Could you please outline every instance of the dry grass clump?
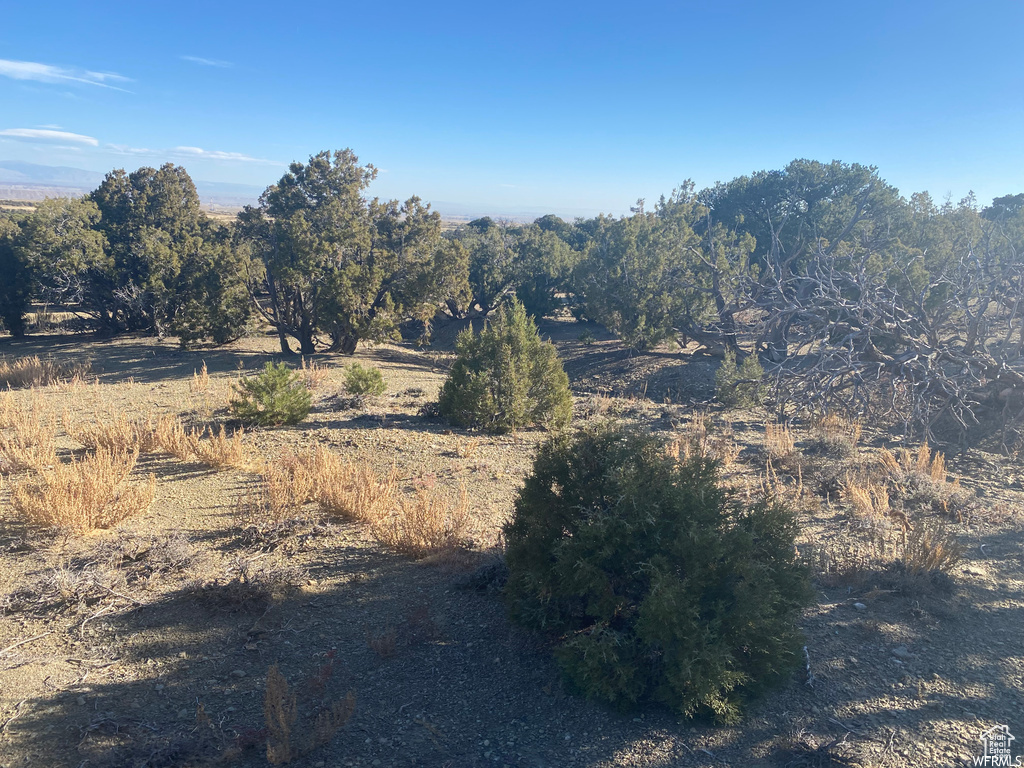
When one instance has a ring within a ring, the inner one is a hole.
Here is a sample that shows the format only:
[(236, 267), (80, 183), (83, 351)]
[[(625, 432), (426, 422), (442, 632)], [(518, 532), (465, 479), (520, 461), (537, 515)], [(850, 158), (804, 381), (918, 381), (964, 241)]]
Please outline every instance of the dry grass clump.
[(83, 378), (89, 371), (92, 366), (87, 362), (59, 362), (50, 358), (42, 359), (38, 355), (10, 360), (5, 357), (0, 357), (0, 388), (41, 387)]
[(829, 412), (811, 421), (811, 446), (818, 451), (839, 458), (848, 458), (854, 455), (862, 433), (862, 426), (859, 420), (846, 418), (833, 412)]
[(109, 414), (95, 423), (80, 423), (66, 411), (62, 420), (67, 435), (88, 449), (95, 450), (102, 448), (112, 451), (136, 451), (140, 453), (150, 453), (160, 448), (156, 433), (157, 423), (152, 419), (131, 418), (123, 414), (117, 415)]
[(29, 469), (40, 470), (57, 464), (55, 443), (57, 432), (56, 420), (44, 411), (40, 401), (34, 398), (28, 407), (15, 405), (10, 395), (4, 395), (0, 405), (0, 423), (5, 429), (0, 435), (0, 470), (7, 472), (19, 471)]
[[(274, 665), (268, 670), (264, 701), (264, 719), (267, 742), (267, 761), (273, 765), (284, 764), (301, 757), (330, 742), (351, 716), (355, 707), (355, 696), (351, 691), (342, 699), (331, 702), (320, 702), (311, 716), (300, 721), (298, 700), (278, 666)], [(333, 674), (333, 654), (326, 665), (321, 666), (308, 685), (317, 694)]]
[(398, 497), (398, 476), (394, 469), (383, 475), (378, 475), (367, 463), (347, 461), (339, 455), (319, 446), (312, 452), (299, 456), (296, 460), (302, 464), (312, 479), (313, 497), (324, 514), (329, 517), (365, 521), (373, 521), (384, 515), (394, 507)]
[(435, 489), (419, 488), (413, 497), (403, 499), (397, 509), (389, 515), (382, 515), (370, 521), (370, 531), (380, 543), (402, 554), (417, 558), (451, 553), (465, 547), (469, 522), (469, 509), (467, 488), (462, 484), (455, 500)]
[(480, 443), (479, 438), (459, 438), (456, 440), (454, 452), (457, 458), (470, 459), (474, 457), (479, 449)]
[(709, 417), (703, 413), (695, 416), (685, 427), (679, 439), (669, 442), (667, 446), (668, 455), (679, 461), (686, 461), (695, 456), (700, 456), (718, 461), (723, 469), (728, 471), (736, 461), (742, 448), (731, 436), (731, 425), (725, 428), (718, 433), (714, 432), (711, 426)]
[(911, 530), (904, 532), (901, 543), (900, 559), (909, 574), (916, 576), (937, 573), (949, 574), (963, 558), (964, 549), (945, 521), (933, 520), (926, 523), (920, 521)]
[(241, 497), (236, 506), (236, 515), (244, 526), (264, 533), (278, 528), (283, 524), (302, 516), (305, 506), (314, 497), (314, 480), (306, 465), (295, 456), (287, 456), (275, 462), (268, 462), (261, 467), (259, 480), (255, 489)]
[(232, 468), (246, 470), (252, 466), (252, 448), (247, 442), (243, 440), (244, 428), (239, 428), (229, 435), (224, 426), (220, 425), (216, 432), (208, 427), (203, 438), (195, 441), (194, 452), (197, 459), (202, 463), (216, 469)]
[(782, 423), (766, 422), (763, 447), (765, 455), (773, 461), (788, 460), (796, 454), (796, 443), (795, 436), (789, 425)]
[(879, 456), (879, 465), (893, 489), (893, 494), (902, 499), (906, 505), (929, 506), (935, 510), (947, 513), (959, 509), (965, 497), (958, 480), (949, 483), (944, 455), (937, 451), (933, 453), (925, 442), (915, 452), (902, 447), (895, 453), (883, 448)]
[(200, 369), (194, 371), (193, 377), (189, 384), (190, 392), (194, 394), (202, 394), (207, 392), (210, 387), (210, 379), (207, 366), (204, 360)]
[(151, 475), (145, 484), (129, 483), (128, 478), (138, 459), (138, 452), (116, 452), (101, 448), (94, 453), (68, 463), (57, 463), (54, 467), (42, 470), (38, 478), (22, 482), (13, 489), (11, 500), (18, 513), (32, 524), (48, 527), (66, 528), (79, 533), (112, 527), (126, 518), (145, 511), (151, 505), (155, 491), (155, 477)]
[(191, 461), (197, 454), (199, 441), (194, 431), (186, 430), (178, 417), (170, 414), (157, 418), (153, 428), (154, 439), (157, 447), (181, 461)]
[(845, 498), (851, 505), (855, 516), (864, 520), (875, 522), (889, 518), (893, 513), (888, 489), (884, 484), (880, 484), (868, 479), (848, 475), (843, 487), (843, 494)]
[(318, 364), (313, 360), (308, 361), (303, 356), (300, 361), (300, 366), (297, 372), (303, 382), (310, 391), (314, 391), (322, 387), (326, 382), (329, 376), (329, 368)]

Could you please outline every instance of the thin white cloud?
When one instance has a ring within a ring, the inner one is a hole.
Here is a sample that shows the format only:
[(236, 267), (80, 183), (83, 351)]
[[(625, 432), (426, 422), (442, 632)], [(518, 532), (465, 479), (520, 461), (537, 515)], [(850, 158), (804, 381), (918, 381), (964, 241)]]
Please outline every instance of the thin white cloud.
[(181, 146), (173, 148), (173, 152), (181, 155), (206, 159), (246, 162), (265, 163), (271, 163), (274, 161), (270, 161), (235, 152), (228, 152), (216, 150), (206, 150), (198, 147)]
[(275, 161), (255, 157), (241, 153), (215, 150), (208, 150), (198, 147), (180, 146), (169, 149), (154, 149), (133, 147), (126, 145), (109, 143), (104, 147), (114, 153), (135, 156), (174, 157), (181, 159), (197, 159), (277, 165), (285, 165)]
[(229, 68), (234, 66), (234, 63), (222, 60), (205, 58), (196, 56), (183, 55), (179, 57), (185, 61), (205, 66), (224, 68)]
[(151, 155), (158, 154), (157, 151), (145, 148), (137, 148), (126, 145), (108, 143), (104, 147), (118, 154), (135, 155)]
[(101, 72), (56, 66), (42, 63), (0, 59), (0, 75), (17, 80), (62, 84), (71, 82), (129, 92), (111, 83), (130, 82), (130, 78), (114, 73)]
[(0, 130), (0, 136), (33, 142), (67, 142), (92, 146), (98, 146), (98, 140), (92, 137), (65, 131), (41, 129), (13, 128), (11, 129)]

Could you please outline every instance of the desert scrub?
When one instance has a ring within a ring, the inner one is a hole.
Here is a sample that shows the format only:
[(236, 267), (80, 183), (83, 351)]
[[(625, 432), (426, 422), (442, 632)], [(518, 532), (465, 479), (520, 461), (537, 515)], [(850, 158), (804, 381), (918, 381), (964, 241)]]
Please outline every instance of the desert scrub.
[(572, 417), (572, 401), (567, 376), (552, 344), (541, 340), (534, 322), (528, 317), (522, 304), (515, 300), (510, 306), (501, 308), (494, 319), (477, 335), (470, 328), (459, 335), (457, 343), (458, 356), (440, 393), (438, 405), (440, 414), (452, 423), (461, 426), (482, 428), (490, 432), (500, 433), (531, 425), (542, 425), (554, 428), (566, 427)]
[(14, 507), (21, 516), (32, 524), (47, 527), (65, 528), (80, 533), (111, 527), (125, 519), (148, 509), (154, 497), (155, 477), (151, 475), (145, 484), (128, 482), (128, 476), (136, 464), (138, 452), (113, 451), (100, 447), (95, 453), (69, 463), (59, 463), (53, 467), (42, 471), (38, 477), (21, 483), (14, 488), (11, 499)]
[(470, 521), (468, 495), (465, 485), (461, 485), (455, 500), (434, 488), (419, 488), (411, 498), (404, 498), (393, 513), (379, 515), (370, 523), (371, 533), (383, 545), (402, 554), (415, 558), (454, 553), (468, 543), (467, 533)]
[(386, 390), (386, 384), (380, 371), (372, 367), (364, 367), (355, 361), (345, 369), (345, 388), (348, 393), (354, 395), (370, 395), (375, 396), (382, 395)]
[(760, 403), (763, 397), (763, 388), (762, 381), (764, 374), (756, 353), (748, 354), (739, 366), (737, 365), (735, 353), (730, 349), (726, 349), (724, 358), (715, 375), (716, 396), (721, 403), (728, 407), (751, 407)]
[(267, 362), (262, 372), (254, 376), (243, 378), (234, 385), (238, 397), (231, 400), (230, 404), (233, 415), (242, 422), (262, 426), (294, 425), (306, 418), (311, 408), (311, 395), (301, 376), (293, 372), (284, 364)]
[(59, 362), (52, 359), (44, 359), (37, 356), (31, 356), (10, 360), (0, 356), (0, 388), (9, 389), (28, 387), (40, 387), (80, 379), (89, 373), (91, 363)]
[(841, 459), (849, 458), (855, 454), (862, 431), (862, 426), (859, 420), (846, 418), (839, 414), (832, 412), (827, 412), (821, 416), (811, 421), (811, 449)]
[(662, 703), (689, 717), (707, 711), (724, 723), (737, 720), (743, 698), (786, 674), (798, 660), (799, 636), (797, 621), (809, 595), (808, 578), (793, 552), (797, 527), (791, 511), (771, 499), (743, 505), (719, 481), (717, 463), (699, 455), (681, 462), (671, 456), (664, 441), (645, 433), (604, 423), (573, 436), (559, 435), (540, 448), (531, 473), (518, 495), (512, 520), (505, 527), (509, 578), (505, 593), (513, 620), (557, 635), (556, 657), (569, 681), (588, 696), (622, 707), (650, 701)]

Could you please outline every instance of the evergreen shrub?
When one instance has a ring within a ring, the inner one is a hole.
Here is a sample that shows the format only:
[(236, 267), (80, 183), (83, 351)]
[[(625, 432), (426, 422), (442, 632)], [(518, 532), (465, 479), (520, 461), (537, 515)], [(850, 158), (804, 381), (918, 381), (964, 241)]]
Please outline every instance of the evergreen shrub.
[(737, 721), (744, 698), (787, 674), (799, 662), (800, 634), (796, 625), (810, 593), (806, 573), (793, 551), (797, 527), (792, 513), (778, 500), (742, 503), (722, 486), (715, 461), (699, 456), (683, 461), (672, 458), (663, 440), (638, 431), (603, 423), (572, 435), (560, 434), (540, 448), (531, 473), (517, 497), (513, 519), (505, 527), (509, 576), (505, 594), (513, 620), (557, 636), (556, 657), (570, 683), (589, 696), (623, 708), (650, 701), (663, 703), (687, 717), (708, 713), (724, 724)]
[(498, 433), (532, 425), (560, 428), (569, 424), (572, 414), (572, 400), (567, 376), (552, 344), (541, 340), (536, 326), (517, 299), (510, 305), (499, 309), (494, 319), (477, 335), (470, 328), (460, 334), (457, 341), (457, 359), (439, 395), (438, 409), (441, 415), (455, 425), (480, 428)]

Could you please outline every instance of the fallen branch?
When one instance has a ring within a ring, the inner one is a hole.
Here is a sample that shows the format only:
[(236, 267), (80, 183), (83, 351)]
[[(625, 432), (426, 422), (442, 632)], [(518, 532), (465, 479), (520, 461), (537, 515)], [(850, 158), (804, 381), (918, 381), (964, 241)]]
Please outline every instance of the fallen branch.
[(49, 631), (12, 644), (0, 651), (0, 657), (12, 650), (54, 633)]

